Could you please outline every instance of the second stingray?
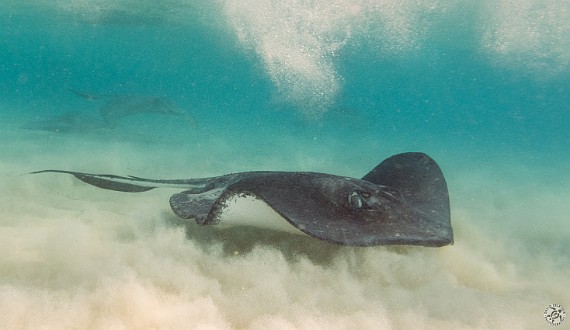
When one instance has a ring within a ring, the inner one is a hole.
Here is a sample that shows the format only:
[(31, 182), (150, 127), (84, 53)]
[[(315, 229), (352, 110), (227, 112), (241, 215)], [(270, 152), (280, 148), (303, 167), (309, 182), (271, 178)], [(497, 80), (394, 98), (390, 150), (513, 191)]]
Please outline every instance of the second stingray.
[(149, 95), (111, 95), (93, 94), (70, 89), (70, 91), (79, 96), (89, 100), (94, 100), (101, 99), (105, 100), (99, 111), (105, 123), (109, 127), (115, 127), (123, 118), (143, 113), (154, 113), (179, 116), (191, 126), (196, 127), (197, 125), (196, 120), (185, 111), (180, 108), (171, 100), (165, 97)]

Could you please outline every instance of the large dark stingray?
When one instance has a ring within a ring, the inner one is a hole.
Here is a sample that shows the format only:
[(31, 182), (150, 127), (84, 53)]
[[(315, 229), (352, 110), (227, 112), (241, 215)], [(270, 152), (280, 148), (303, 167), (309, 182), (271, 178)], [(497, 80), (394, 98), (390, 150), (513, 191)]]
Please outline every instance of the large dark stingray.
[(450, 210), (447, 186), (443, 174), (434, 160), (424, 153), (402, 153), (386, 159), (361, 179), (311, 172), (245, 172), (207, 178), (172, 180), (161, 180), (147, 179), (130, 176), (103, 175), (57, 170), (45, 170), (32, 173), (54, 172), (71, 174), (80, 180), (100, 188), (125, 192), (142, 192), (159, 187), (174, 187), (188, 190), (170, 196), (170, 205), (175, 214), (184, 219), (194, 218), (199, 225), (219, 224), (230, 200), (235, 197), (250, 196), (263, 201), (300, 232), (331, 243), (356, 246), (367, 246), (393, 244), (402, 245), (442, 246), (453, 243), (453, 234), (450, 222)]

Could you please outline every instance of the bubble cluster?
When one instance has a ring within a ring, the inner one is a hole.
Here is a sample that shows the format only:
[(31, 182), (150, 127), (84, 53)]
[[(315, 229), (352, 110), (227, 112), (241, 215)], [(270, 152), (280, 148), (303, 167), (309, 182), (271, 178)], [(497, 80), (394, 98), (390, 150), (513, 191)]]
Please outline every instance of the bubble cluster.
[(481, 46), (489, 55), (494, 63), (501, 66), (526, 70), (537, 74), (550, 76), (568, 70), (570, 62), (570, 1), (566, 0), (551, 2), (532, 0), (521, 1), (509, 0), (488, 1), (481, 7)]
[(396, 1), (392, 0), (372, 1), (339, 0), (331, 1), (307, 1), (293, 0), (281, 1), (227, 0), (224, 6), (228, 22), (242, 44), (254, 50), (261, 59), (280, 96), (300, 108), (306, 115), (318, 117), (333, 105), (341, 89), (343, 80), (337, 71), (335, 59), (341, 49), (355, 37), (369, 39), (381, 43), (384, 51), (408, 50), (416, 45), (424, 29), (423, 25), (417, 23), (423, 13), (441, 8), (437, 1)]

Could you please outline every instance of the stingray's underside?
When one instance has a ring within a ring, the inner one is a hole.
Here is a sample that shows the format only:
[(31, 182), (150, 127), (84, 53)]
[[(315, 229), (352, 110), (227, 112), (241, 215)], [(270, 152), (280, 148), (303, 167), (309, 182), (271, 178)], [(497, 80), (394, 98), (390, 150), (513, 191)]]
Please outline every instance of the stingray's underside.
[(422, 153), (404, 153), (388, 158), (361, 179), (351, 178), (319, 173), (301, 172), (247, 172), (202, 179), (172, 180), (157, 180), (54, 170), (39, 171), (68, 173), (87, 183), (106, 189), (128, 192), (140, 192), (164, 186), (188, 189), (170, 197), (170, 205), (175, 214), (186, 219), (194, 218), (201, 225), (220, 223), (229, 201), (239, 196), (250, 196), (263, 201), (299, 231), (319, 239), (342, 245), (365, 246), (394, 244), (407, 245), (441, 246), (453, 243), (447, 185), (440, 169), (433, 159)]

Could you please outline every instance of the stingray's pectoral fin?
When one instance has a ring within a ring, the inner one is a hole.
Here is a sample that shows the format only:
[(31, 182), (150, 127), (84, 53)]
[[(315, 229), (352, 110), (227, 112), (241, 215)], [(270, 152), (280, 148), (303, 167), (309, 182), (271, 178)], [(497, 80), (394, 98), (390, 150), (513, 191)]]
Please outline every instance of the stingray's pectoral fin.
[(437, 163), (426, 154), (418, 152), (409, 152), (395, 155), (386, 159), (361, 179), (372, 183), (393, 188), (401, 193), (409, 209), (414, 213), (412, 228), (406, 231), (411, 232), (417, 227), (417, 240), (426, 242), (434, 246), (441, 246), (453, 243), (453, 233), (450, 220), (450, 205), (447, 185), (443, 174)]
[(187, 124), (192, 128), (194, 129), (198, 127), (198, 123), (196, 119), (191, 115), (186, 113), (182, 113), (184, 114), (181, 114), (184, 121)]
[(226, 188), (218, 188), (202, 193), (197, 194), (192, 192), (191, 190), (186, 191), (172, 195), (169, 202), (174, 213), (181, 218), (186, 219), (194, 218), (197, 223), (201, 225), (208, 224), (213, 224), (216, 222), (211, 222), (207, 223), (208, 216), (213, 206), (225, 189)]
[(130, 177), (125, 177), (113, 175), (106, 175), (92, 174), (77, 172), (58, 170), (43, 170), (30, 173), (30, 174), (34, 174), (50, 172), (57, 173), (63, 173), (70, 174), (82, 181), (91, 185), (104, 189), (125, 192), (142, 192), (157, 188), (154, 184), (148, 180)]

